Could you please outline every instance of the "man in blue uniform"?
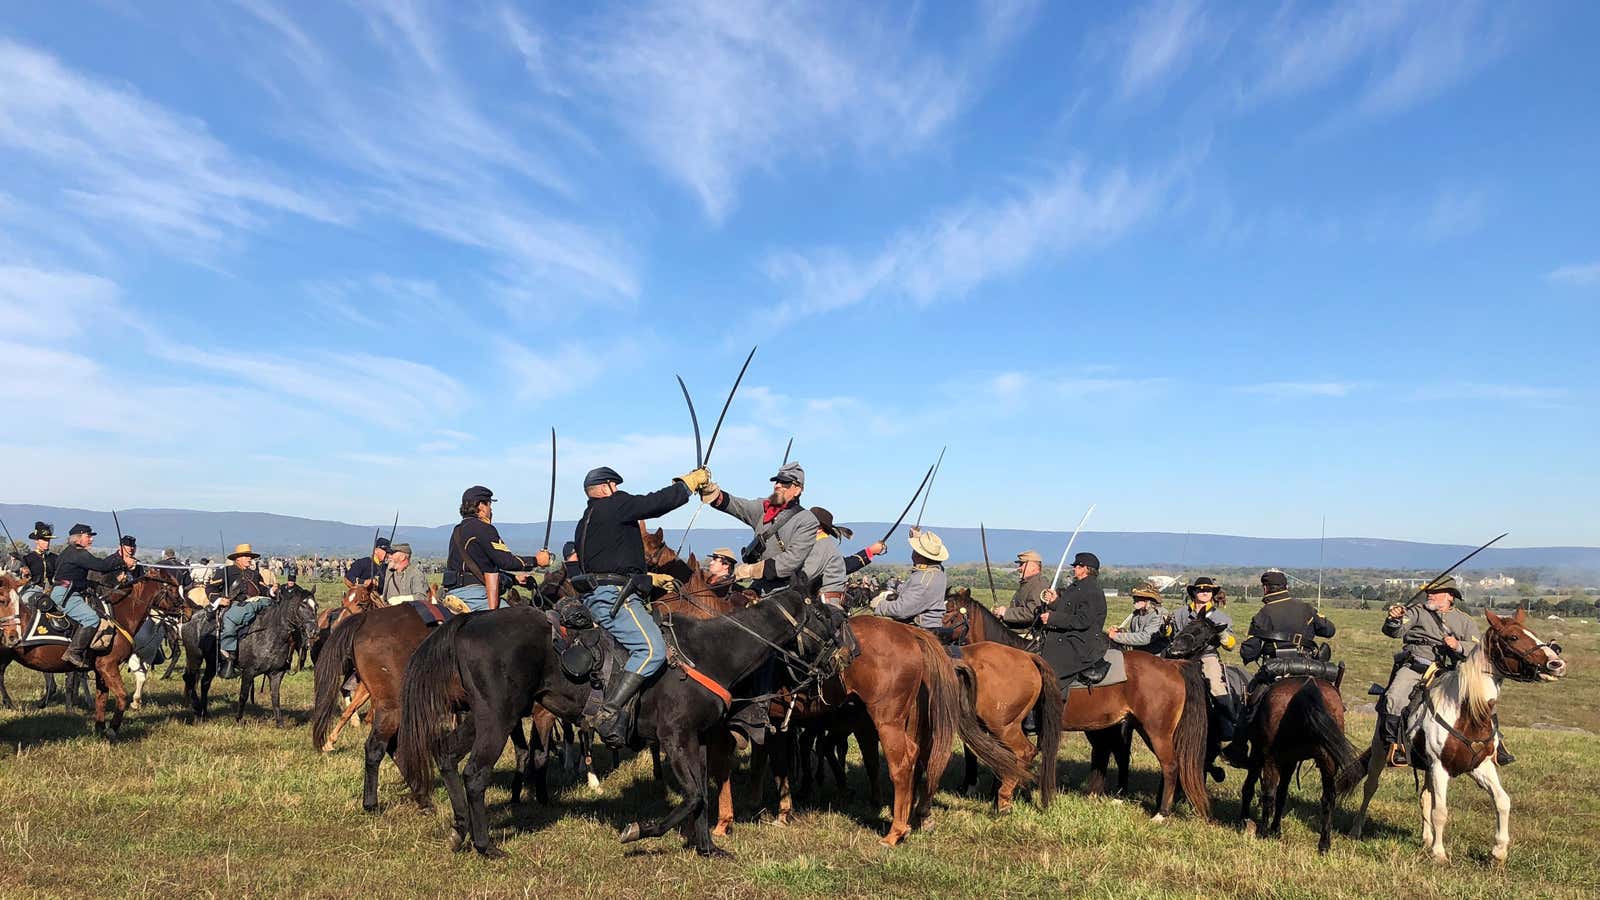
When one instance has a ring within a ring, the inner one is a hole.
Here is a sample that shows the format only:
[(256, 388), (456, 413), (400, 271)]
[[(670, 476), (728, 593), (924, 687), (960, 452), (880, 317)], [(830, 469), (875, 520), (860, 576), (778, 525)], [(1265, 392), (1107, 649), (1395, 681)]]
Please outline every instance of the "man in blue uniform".
[(551, 563), (548, 549), (539, 550), (532, 561), (510, 551), (492, 522), (494, 497), (491, 490), (481, 485), (474, 485), (463, 492), (459, 511), (462, 518), (451, 534), (443, 583), (447, 599), (452, 598), (472, 613), (499, 608), (501, 588), (506, 574), (521, 584), (527, 584), (527, 572), (536, 567), (546, 567)]
[(386, 559), (390, 548), (390, 540), (380, 537), (375, 541), (373, 550), (369, 557), (365, 557), (354, 561), (344, 574), (347, 590), (358, 585), (365, 585), (376, 594), (382, 595), (384, 584), (384, 579), (387, 569)]
[(608, 466), (589, 471), (583, 480), (588, 505), (577, 526), (576, 542), (581, 574), (575, 581), (589, 614), (629, 652), (628, 661), (607, 686), (605, 699), (590, 724), (610, 747), (625, 746), (630, 729), (623, 710), (665, 662), (665, 642), (645, 603), (651, 591), (639, 522), (661, 516), (684, 505), (692, 494), (711, 483), (710, 473), (702, 467), (675, 479), (667, 487), (640, 497), (617, 489), (624, 479)]
[(90, 552), (95, 534), (87, 524), (76, 524), (69, 531), (69, 543), (57, 560), (56, 580), (51, 590), (51, 600), (80, 627), (62, 660), (76, 667), (87, 668), (91, 665), (86, 655), (105, 623), (83, 595), (89, 586), (89, 573), (94, 572), (107, 573), (133, 568), (136, 563), (125, 547), (117, 554), (98, 557)]

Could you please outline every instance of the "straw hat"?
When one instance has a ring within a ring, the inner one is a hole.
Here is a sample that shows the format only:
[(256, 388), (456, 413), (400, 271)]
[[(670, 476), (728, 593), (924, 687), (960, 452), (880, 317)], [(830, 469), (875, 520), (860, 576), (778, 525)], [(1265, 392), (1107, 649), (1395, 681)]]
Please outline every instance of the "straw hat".
[(1162, 600), (1160, 590), (1154, 583), (1147, 582), (1135, 588), (1130, 592), (1133, 599), (1137, 600), (1141, 599), (1160, 604)]
[(253, 559), (260, 558), (261, 554), (254, 552), (249, 543), (241, 543), (234, 548), (227, 558), (233, 560), (242, 556), (247, 556)]
[(1438, 593), (1447, 593), (1452, 595), (1458, 600), (1462, 599), (1462, 595), (1456, 580), (1453, 576), (1445, 576), (1428, 584), (1424, 589), (1425, 593), (1431, 594)]
[(949, 552), (937, 534), (930, 531), (921, 531), (909, 539), (909, 544), (915, 552), (925, 558), (934, 562), (943, 562), (949, 558)]

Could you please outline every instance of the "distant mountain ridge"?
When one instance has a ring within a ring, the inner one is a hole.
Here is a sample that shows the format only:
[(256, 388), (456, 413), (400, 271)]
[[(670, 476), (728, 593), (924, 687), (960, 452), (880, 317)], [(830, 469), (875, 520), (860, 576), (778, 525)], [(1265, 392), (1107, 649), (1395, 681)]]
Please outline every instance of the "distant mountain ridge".
[[(1275, 566), (1291, 570), (1316, 570), (1320, 551), (1328, 568), (1402, 569), (1444, 569), (1473, 547), (1371, 538), (1328, 538), (1324, 549), (1316, 538), (1277, 538), (1156, 532), (1085, 532), (1077, 547), (1097, 553), (1106, 566), (1181, 566), (1186, 572), (1205, 567)], [(361, 525), (257, 512), (216, 512), (170, 509), (130, 509), (117, 511), (124, 531), (138, 537), (143, 554), (157, 554), (162, 547), (182, 545), (198, 555), (248, 540), (261, 553), (359, 555), (369, 548), (376, 527), (386, 536), (390, 526)], [(1532, 568), (1600, 572), (1600, 548), (1580, 547), (1495, 548), (1478, 555), (1466, 568), (1473, 570)], [(115, 529), (109, 512), (22, 504), (0, 504), (0, 514), (16, 539), (24, 539), (36, 519), (52, 522), (61, 537), (74, 522), (86, 522), (100, 533), (99, 546), (114, 544)], [(1003, 568), (1023, 549), (1036, 549), (1053, 562), (1066, 541), (1064, 533), (992, 528), (988, 533), (991, 562)], [(395, 540), (410, 542), (421, 556), (443, 556), (453, 524), (434, 526), (399, 525)], [(978, 529), (932, 525), (950, 550), (952, 563), (983, 561)], [(703, 554), (719, 546), (742, 547), (750, 538), (747, 528), (696, 528), (688, 548)], [(500, 523), (496, 526), (512, 549), (529, 552), (539, 547), (545, 523)], [(849, 522), (858, 536), (845, 547), (849, 553), (886, 531), (889, 523)], [(557, 521), (551, 541), (557, 545), (571, 538), (576, 522)], [(891, 551), (892, 560), (906, 560), (903, 529)], [(680, 531), (667, 529), (670, 544), (676, 547)]]

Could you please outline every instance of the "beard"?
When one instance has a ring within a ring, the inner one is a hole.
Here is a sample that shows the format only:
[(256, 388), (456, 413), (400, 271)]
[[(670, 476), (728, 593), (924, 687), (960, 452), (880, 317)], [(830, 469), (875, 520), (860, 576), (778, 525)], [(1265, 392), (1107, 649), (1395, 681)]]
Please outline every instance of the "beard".
[(1440, 602), (1432, 600), (1426, 600), (1424, 605), (1427, 610), (1431, 612), (1438, 612), (1442, 609), (1442, 605)]
[(783, 502), (779, 494), (775, 490), (769, 497), (767, 502), (774, 507), (782, 506)]

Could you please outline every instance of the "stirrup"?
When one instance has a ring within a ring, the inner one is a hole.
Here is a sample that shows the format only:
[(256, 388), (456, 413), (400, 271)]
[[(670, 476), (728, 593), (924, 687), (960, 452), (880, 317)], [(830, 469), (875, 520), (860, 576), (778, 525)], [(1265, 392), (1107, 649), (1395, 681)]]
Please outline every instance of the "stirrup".
[(1404, 747), (1397, 743), (1391, 743), (1388, 748), (1386, 761), (1388, 766), (1394, 768), (1408, 767), (1410, 764), (1408, 756)]

